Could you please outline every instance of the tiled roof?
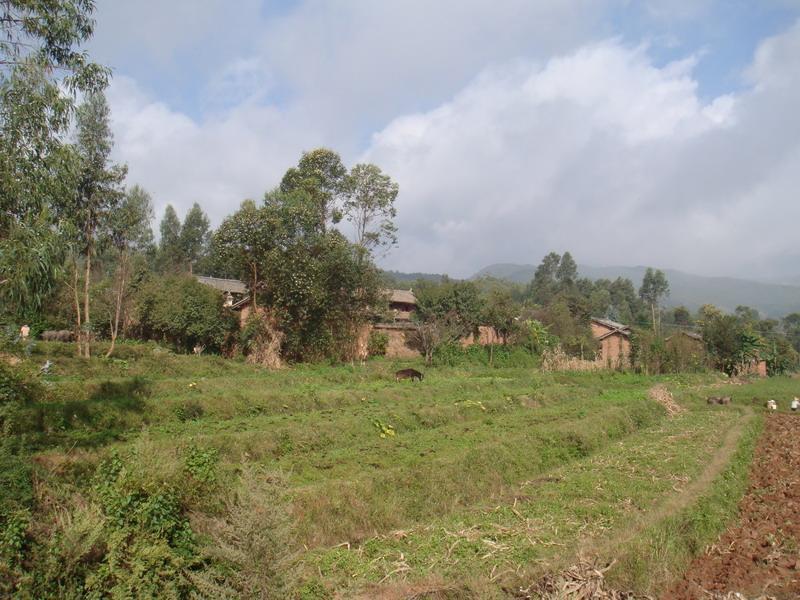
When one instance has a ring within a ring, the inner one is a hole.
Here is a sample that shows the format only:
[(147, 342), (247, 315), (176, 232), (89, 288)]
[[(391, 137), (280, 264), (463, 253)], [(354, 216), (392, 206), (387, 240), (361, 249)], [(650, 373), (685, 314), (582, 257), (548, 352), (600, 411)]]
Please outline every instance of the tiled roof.
[(611, 320), (603, 318), (592, 318), (591, 320), (597, 323), (612, 329), (616, 329), (626, 331), (630, 329), (628, 326)]
[(390, 302), (411, 304), (416, 305), (417, 303), (415, 296), (411, 290), (405, 290), (393, 289), (387, 291), (389, 295), (389, 300)]
[(196, 278), (199, 282), (224, 292), (243, 294), (247, 291), (245, 283), (239, 280), (200, 276), (196, 276)]

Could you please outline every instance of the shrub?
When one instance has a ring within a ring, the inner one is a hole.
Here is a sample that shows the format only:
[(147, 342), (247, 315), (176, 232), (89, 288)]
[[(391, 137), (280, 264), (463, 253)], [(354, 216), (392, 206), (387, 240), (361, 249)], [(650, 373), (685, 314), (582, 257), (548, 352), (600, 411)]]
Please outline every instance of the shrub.
[(209, 541), (201, 551), (209, 566), (206, 570), (191, 574), (191, 579), (203, 597), (216, 598), (250, 598), (281, 599), (290, 597), (296, 575), (294, 567), (295, 547), (285, 481), (279, 476), (245, 465), (235, 495), (228, 500), (224, 516), (209, 520), (205, 528)]
[(198, 402), (189, 400), (180, 404), (175, 408), (176, 417), (182, 422), (200, 419), (204, 414), (204, 409)]
[(389, 341), (389, 336), (385, 332), (375, 331), (370, 332), (367, 349), (369, 356), (385, 356)]
[(137, 293), (136, 302), (139, 334), (146, 339), (166, 340), (182, 351), (190, 351), (194, 346), (199, 344), (213, 350), (220, 350), (232, 332), (238, 328), (238, 322), (235, 313), (223, 307), (223, 299), (219, 292), (199, 282), (191, 276), (170, 276), (168, 277), (154, 277), (141, 286)]
[(216, 483), (217, 475), (216, 469), (219, 457), (219, 451), (215, 448), (204, 449), (193, 445), (188, 450), (185, 459), (185, 470), (194, 478), (204, 483)]

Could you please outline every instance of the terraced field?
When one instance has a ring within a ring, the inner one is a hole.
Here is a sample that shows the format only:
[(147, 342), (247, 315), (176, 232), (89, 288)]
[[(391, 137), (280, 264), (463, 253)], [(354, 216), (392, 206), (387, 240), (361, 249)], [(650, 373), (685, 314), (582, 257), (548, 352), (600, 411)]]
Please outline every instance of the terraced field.
[[(794, 384), (788, 379), (722, 388), (735, 399), (732, 406), (707, 406), (707, 385), (721, 385), (713, 376), (650, 377), (620, 373), (544, 374), (533, 368), (431, 368), (422, 383), (395, 382), (392, 373), (405, 364), (377, 360), (364, 367), (316, 366), (269, 372), (219, 358), (175, 356), (151, 347), (123, 347), (121, 360), (83, 363), (55, 345), (43, 346), (29, 360), (55, 363), (46, 380), (51, 392), (43, 414), (50, 431), (38, 439), (34, 475), (32, 552), (63, 553), (69, 541), (71, 558), (55, 589), (87, 591), (100, 574), (133, 595), (139, 594), (131, 565), (142, 559), (125, 539), (124, 561), (108, 562), (113, 545), (103, 540), (127, 524), (118, 504), (168, 493), (176, 522), (190, 529), (192, 542), (183, 546), (165, 537), (166, 574), (175, 596), (266, 597), (292, 597), (476, 598), (535, 597), (545, 579), (584, 558), (613, 566), (605, 573), (606, 584), (643, 593), (658, 594), (727, 525), (747, 484), (747, 469), (763, 419), (752, 398), (783, 393)], [(647, 393), (656, 384), (666, 385), (683, 411), (673, 417)]]

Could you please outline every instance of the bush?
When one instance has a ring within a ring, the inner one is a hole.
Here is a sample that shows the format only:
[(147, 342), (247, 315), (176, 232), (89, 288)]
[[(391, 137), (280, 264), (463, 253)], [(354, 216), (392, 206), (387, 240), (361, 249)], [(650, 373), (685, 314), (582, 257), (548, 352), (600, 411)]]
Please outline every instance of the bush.
[(189, 352), (195, 345), (202, 345), (211, 350), (220, 350), (229, 338), (238, 328), (237, 314), (223, 307), (222, 295), (217, 291), (199, 282), (191, 276), (170, 276), (168, 277), (153, 277), (138, 290), (136, 300), (139, 333), (144, 339), (166, 340), (178, 349)]
[(498, 345), (490, 346), (474, 345), (463, 347), (457, 344), (444, 344), (436, 348), (433, 353), (433, 360), (437, 365), (454, 367), (471, 365), (490, 366), (498, 368), (521, 367), (534, 367), (539, 365), (539, 358), (529, 352), (527, 348), (520, 345)]
[(370, 332), (367, 349), (369, 356), (385, 356), (389, 341), (389, 336), (385, 332), (373, 331)]
[(175, 410), (176, 415), (179, 421), (183, 422), (200, 419), (204, 414), (203, 406), (195, 401), (186, 401), (176, 407)]

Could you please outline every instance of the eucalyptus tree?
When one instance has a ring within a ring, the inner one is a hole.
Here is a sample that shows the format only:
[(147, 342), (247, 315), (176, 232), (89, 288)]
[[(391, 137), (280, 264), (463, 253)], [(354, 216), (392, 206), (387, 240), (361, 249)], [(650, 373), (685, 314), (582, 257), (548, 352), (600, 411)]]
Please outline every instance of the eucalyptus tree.
[(179, 244), (182, 257), (190, 274), (193, 273), (195, 267), (198, 263), (207, 253), (210, 240), (210, 221), (198, 203), (194, 203), (191, 209), (187, 212), (180, 230)]
[(153, 218), (153, 209), (150, 195), (140, 186), (136, 185), (127, 190), (118, 207), (107, 214), (106, 225), (108, 242), (115, 255), (115, 265), (112, 308), (109, 317), (111, 343), (106, 355), (107, 358), (113, 353), (120, 326), (120, 321), (131, 276), (131, 262), (135, 254), (147, 252), (153, 244), (153, 235), (150, 223)]
[(379, 248), (388, 248), (397, 244), (397, 228), (394, 222), (396, 211), (394, 203), (399, 191), (399, 186), (377, 166), (372, 164), (357, 164), (351, 169), (345, 184), (345, 198), (343, 204), (343, 214), (353, 224), (355, 231), (355, 244), (361, 248), (364, 253), (371, 253)]
[[(77, 129), (75, 148), (79, 161), (77, 193), (70, 217), (78, 234), (75, 246), (78, 255), (82, 258), (84, 275), (83, 284), (82, 311), (80, 302), (76, 302), (76, 324), (78, 328), (78, 351), (87, 359), (90, 355), (90, 345), (92, 326), (90, 307), (90, 292), (92, 269), (92, 260), (96, 252), (98, 230), (123, 199), (124, 191), (122, 185), (127, 173), (127, 167), (113, 163), (110, 156), (113, 146), (113, 138), (109, 123), (110, 111), (104, 93), (99, 92), (88, 95), (77, 111), (76, 125)], [(76, 274), (73, 281), (78, 280)]]
[(669, 284), (665, 275), (661, 270), (655, 270), (648, 267), (643, 278), (642, 284), (639, 290), (639, 297), (651, 307), (652, 325), (654, 333), (658, 333), (659, 324), (656, 313), (660, 312), (660, 304), (662, 299), (669, 295)]
[(259, 208), (253, 200), (244, 200), (238, 211), (224, 220), (211, 238), (212, 252), (217, 263), (225, 264), (238, 277), (245, 281), (250, 294), (253, 307), (258, 308), (258, 294), (262, 288), (262, 282), (265, 278), (264, 273), (268, 268), (275, 245), (277, 223), (263, 206)]
[(158, 268), (162, 271), (174, 271), (178, 269), (178, 265), (183, 264), (183, 254), (181, 248), (181, 223), (173, 206), (169, 203), (165, 209), (164, 215), (159, 225), (160, 236), (157, 260)]
[(69, 228), (61, 219), (65, 213), (62, 199), (71, 197), (78, 171), (76, 155), (64, 140), (73, 113), (75, 92), (91, 93), (102, 89), (107, 84), (108, 70), (90, 62), (80, 47), (92, 36), (94, 4), (91, 0), (3, 0), (0, 4), (0, 298), (5, 306), (39, 307), (44, 296), (52, 290), (62, 264), (65, 246), (59, 232)]

